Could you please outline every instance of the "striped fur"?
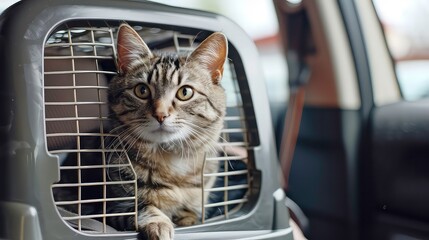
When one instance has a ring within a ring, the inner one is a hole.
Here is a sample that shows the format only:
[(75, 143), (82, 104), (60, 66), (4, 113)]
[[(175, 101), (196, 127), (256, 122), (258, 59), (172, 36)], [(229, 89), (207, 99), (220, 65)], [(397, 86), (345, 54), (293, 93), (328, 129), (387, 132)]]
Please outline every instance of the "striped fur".
[[(137, 223), (141, 238), (154, 239), (172, 239), (174, 235), (174, 225), (185, 226), (197, 223), (200, 217), (201, 204), (208, 199), (202, 199), (202, 186), (211, 187), (215, 178), (204, 178), (204, 182), (201, 181), (203, 172), (217, 172), (217, 164), (208, 161), (203, 167), (206, 154), (215, 154), (218, 149), (216, 145), (223, 123), (226, 105), (226, 96), (220, 83), (227, 54), (227, 44), (225, 36), (220, 33), (214, 33), (209, 37), (189, 56), (182, 56), (175, 54), (162, 54), (152, 53), (137, 33), (129, 25), (121, 25), (118, 34), (118, 76), (111, 81), (109, 88), (109, 100), (115, 123), (114, 130), (128, 150), (128, 154), (138, 179), (138, 207), (139, 211)], [(110, 224), (119, 229), (132, 229), (136, 220), (132, 217), (113, 218)], [(125, 168), (118, 171), (109, 172), (109, 176), (114, 180), (131, 178), (132, 174), (131, 170)], [(112, 186), (110, 190), (119, 196), (135, 194), (133, 189)], [(109, 212), (121, 212), (132, 205), (114, 205), (109, 207)], [(126, 162), (125, 156), (114, 156), (110, 160), (112, 164)]]

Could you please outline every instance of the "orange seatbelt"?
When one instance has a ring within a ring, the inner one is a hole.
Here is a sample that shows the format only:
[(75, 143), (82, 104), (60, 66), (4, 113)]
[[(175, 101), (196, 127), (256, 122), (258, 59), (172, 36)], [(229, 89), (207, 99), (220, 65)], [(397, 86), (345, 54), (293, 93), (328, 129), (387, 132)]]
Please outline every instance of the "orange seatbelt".
[(288, 1), (280, 0), (273, 0), (279, 22), (279, 29), (283, 45), (285, 49), (288, 64), (290, 93), (288, 105), (285, 120), (280, 149), (280, 162), (283, 175), (283, 189), (287, 190), (289, 175), (298, 135), (299, 131), (305, 95), (305, 89), (309, 76), (309, 68), (306, 64), (305, 58), (313, 51), (312, 44), (311, 31), (306, 10), (303, 3), (296, 5), (291, 5)]
[(285, 120), (282, 137), (280, 151), (280, 157), (281, 167), (283, 174), (283, 181), (282, 185), (283, 189), (287, 189), (288, 185), (288, 179), (293, 158), (299, 130), (301, 119), (304, 102), (305, 94), (305, 90), (304, 86), (300, 86), (292, 91), (290, 94)]

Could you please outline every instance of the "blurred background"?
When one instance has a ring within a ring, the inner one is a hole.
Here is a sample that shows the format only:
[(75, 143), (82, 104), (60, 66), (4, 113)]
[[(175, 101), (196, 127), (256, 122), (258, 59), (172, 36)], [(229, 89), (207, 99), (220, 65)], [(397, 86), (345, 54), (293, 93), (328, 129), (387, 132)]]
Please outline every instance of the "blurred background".
[[(385, 37), (394, 62), (398, 81), (404, 99), (410, 101), (421, 99), (429, 96), (429, 77), (426, 71), (429, 67), (429, 32), (427, 28), (427, 16), (429, 16), (429, 1), (425, 0), (372, 0), (385, 33)], [(254, 40), (259, 51), (261, 63), (265, 76), (266, 85), (268, 89), (274, 124), (282, 118), (277, 115), (279, 108), (284, 108), (288, 99), (287, 66), (280, 43), (278, 31), (278, 24), (272, 0), (236, 0), (232, 1), (226, 0), (207, 1), (195, 0), (151, 0), (159, 3), (214, 12), (221, 14), (231, 19), (244, 29), (247, 34)], [(286, 0), (293, 3), (302, 0)]]
[[(425, 72), (429, 67), (429, 34), (426, 21), (429, 14), (429, 0), (411, 0), (407, 1), (397, 0), (372, 0), (375, 6), (386, 35), (386, 40), (393, 59), (395, 61), (398, 80), (403, 95), (406, 100), (417, 100), (429, 96), (429, 78)], [(288, 97), (287, 72), (286, 62), (279, 42), (278, 29), (278, 24), (272, 0), (236, 0), (232, 1), (224, 0), (209, 1), (193, 0), (152, 0), (157, 2), (182, 7), (197, 9), (219, 13), (231, 19), (241, 26), (255, 42), (259, 51), (267, 85), (270, 92), (270, 102), (275, 105), (282, 104)], [(290, 2), (300, 2), (300, 0), (290, 0)]]
[[(279, 28), (272, 0), (217, 0), (213, 1), (193, 0), (151, 0), (154, 2), (187, 8), (197, 9), (221, 14), (233, 20), (244, 30), (255, 43), (259, 52), (261, 67), (265, 75), (273, 122), (277, 130), (282, 128), (277, 127), (283, 124), (283, 116), (289, 96), (287, 63), (284, 57), (279, 34)], [(384, 31), (385, 37), (396, 72), (396, 76), (403, 98), (407, 101), (413, 101), (429, 97), (429, 76), (427, 72), (429, 68), (429, 32), (427, 28), (427, 24), (429, 13), (429, 0), (372, 0)], [(18, 0), (0, 0), (0, 13), (4, 10)], [(315, 175), (322, 175), (327, 173), (326, 169), (319, 168), (314, 171)], [(327, 155), (330, 159), (337, 158), (343, 162), (342, 155)], [(302, 167), (305, 176), (310, 165), (306, 165)], [(320, 199), (316, 197), (310, 205), (314, 206)], [(311, 119), (310, 123), (316, 125), (317, 121)], [(300, 0), (284, 0), (291, 2), (300, 2)], [(312, 131), (324, 125), (318, 125), (314, 129), (308, 128)], [(344, 172), (344, 168), (339, 168), (338, 172)], [(350, 0), (351, 4), (360, 0)], [(305, 199), (309, 199), (308, 195), (303, 194)], [(318, 157), (318, 151), (312, 157)], [(336, 221), (341, 223), (339, 219), (333, 219)], [(313, 164), (313, 169), (318, 166)], [(324, 145), (319, 148), (326, 148)], [(337, 149), (336, 144), (333, 149)]]
[[(426, 20), (429, 13), (429, 0), (411, 0), (407, 1), (397, 0), (372, 0), (375, 6), (386, 35), (386, 39), (396, 68), (398, 81), (403, 95), (406, 100), (417, 100), (429, 96), (429, 78), (425, 72), (429, 67), (429, 32), (427, 28)], [(202, 10), (219, 13), (235, 21), (255, 42), (260, 54), (261, 65), (263, 69), (272, 107), (276, 108), (284, 105), (288, 98), (287, 65), (280, 44), (278, 32), (278, 24), (272, 0), (236, 0), (232, 1), (226, 0), (207, 1), (195, 0), (152, 0), (152, 1), (175, 6)], [(0, 12), (1, 12), (19, 0), (0, 0)], [(291, 2), (299, 2), (302, 0), (287, 0)]]
[(374, 5), (378, 14), (384, 29), (387, 43), (393, 59), (396, 64), (396, 71), (399, 84), (405, 100), (418, 100), (429, 96), (429, 77), (426, 72), (429, 67), (429, 33), (427, 24), (427, 20), (429, 15), (429, 1), (425, 0), (411, 0), (407, 1), (395, 0), (374, 0)]
[[(406, 100), (417, 100), (429, 96), (429, 78), (425, 72), (429, 67), (429, 33), (425, 20), (429, 14), (429, 0), (411, 0), (407, 1), (397, 0), (372, 0), (375, 6), (386, 35), (386, 39), (396, 68), (398, 81), (403, 95)], [(266, 83), (270, 93), (269, 95), (274, 119), (280, 118), (276, 114), (278, 108), (284, 105), (288, 98), (287, 66), (280, 43), (278, 32), (278, 24), (272, 0), (236, 0), (232, 1), (226, 0), (207, 1), (195, 0), (152, 0), (152, 1), (175, 6), (203, 10), (221, 14), (231, 19), (244, 29), (247, 34), (254, 40), (259, 51), (261, 63), (265, 76)], [(1, 12), (19, 0), (0, 0), (0, 12)], [(299, 2), (302, 0), (287, 0), (291, 2)]]

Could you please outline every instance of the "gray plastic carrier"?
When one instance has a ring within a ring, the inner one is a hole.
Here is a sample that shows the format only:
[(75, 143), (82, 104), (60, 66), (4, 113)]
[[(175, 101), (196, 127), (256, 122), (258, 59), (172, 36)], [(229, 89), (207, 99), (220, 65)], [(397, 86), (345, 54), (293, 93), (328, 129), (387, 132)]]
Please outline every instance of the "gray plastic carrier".
[[(202, 223), (189, 227), (176, 228), (175, 239), (292, 239), (288, 210), (285, 206), (285, 195), (279, 184), (280, 178), (266, 90), (256, 48), (250, 38), (233, 22), (222, 16), (204, 12), (173, 7), (145, 1), (79, 0), (34, 1), (28, 0), (18, 3), (5, 10), (0, 17), (0, 80), (2, 84), (0, 91), (1, 106), (0, 111), (1, 150), (0, 185), (0, 238), (13, 239), (136, 239), (136, 232), (121, 232), (107, 225), (106, 220), (110, 215), (104, 212), (97, 215), (84, 215), (80, 212), (67, 212), (62, 206), (74, 205), (79, 209), (89, 202), (132, 201), (137, 199), (110, 199), (105, 195), (96, 199), (72, 199), (66, 202), (54, 198), (53, 189), (72, 187), (80, 191), (89, 186), (102, 188), (107, 184), (115, 184), (106, 179), (102, 182), (88, 182), (59, 183), (61, 171), (74, 171), (78, 173), (90, 168), (103, 170), (111, 166), (106, 160), (111, 152), (126, 151), (118, 149), (112, 150), (103, 144), (96, 148), (82, 148), (80, 142), (89, 137), (100, 138), (102, 143), (107, 138), (117, 137), (104, 129), (109, 122), (106, 91), (108, 81), (115, 75), (116, 33), (118, 26), (125, 22), (131, 25), (143, 38), (150, 48), (166, 51), (188, 52), (212, 32), (222, 31), (229, 40), (229, 60), (225, 65), (225, 75), (222, 83), (228, 95), (227, 115), (220, 142), (226, 154), (205, 161), (219, 161), (224, 167), (217, 172), (209, 173), (210, 176), (217, 176), (220, 184), (210, 189), (202, 189), (202, 194), (213, 194), (218, 197), (202, 207)], [(101, 163), (94, 165), (84, 165), (79, 161), (74, 165), (62, 166), (63, 159), (72, 153), (80, 158), (84, 153), (99, 156)], [(133, 180), (119, 184), (137, 184)], [(120, 214), (127, 215), (138, 214), (134, 211)]]

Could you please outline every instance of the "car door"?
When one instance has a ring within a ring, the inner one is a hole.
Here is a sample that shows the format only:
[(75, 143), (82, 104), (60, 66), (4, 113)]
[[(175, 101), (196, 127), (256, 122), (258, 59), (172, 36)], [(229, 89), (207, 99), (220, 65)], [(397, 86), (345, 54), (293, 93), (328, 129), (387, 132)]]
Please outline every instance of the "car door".
[(362, 179), (362, 192), (367, 193), (362, 197), (363, 215), (367, 239), (429, 239), (429, 233), (429, 149), (429, 99), (428, 56), (429, 36), (424, 33), (428, 22), (425, 17), (429, 12), (429, 4), (425, 1), (414, 0), (405, 2), (399, 1), (390, 1), (375, 0), (371, 1), (356, 1), (356, 5), (362, 27), (370, 71), (374, 102), (369, 120), (367, 146), (367, 150), (363, 158)]
[[(304, 229), (307, 237), (314, 239), (429, 239), (429, 134), (429, 81), (427, 77), (427, 38), (424, 32), (429, 5), (426, 1), (341, 0), (337, 1), (303, 0), (299, 1), (275, 1), (290, 73), (291, 92), (300, 88), (304, 89), (305, 97), (300, 124), (295, 150), (289, 176), (287, 193), (302, 209), (310, 224)], [(380, 21), (379, 17), (390, 14), (393, 8), (397, 13), (393, 17), (397, 24), (402, 27), (400, 17), (406, 17), (407, 25), (401, 29), (394, 29), (395, 25)], [(307, 81), (301, 81), (299, 72), (304, 67), (310, 73)], [(407, 34), (413, 36), (414, 40), (406, 39)]]

